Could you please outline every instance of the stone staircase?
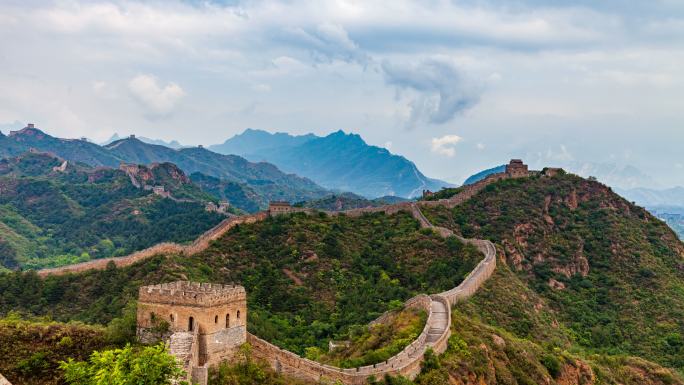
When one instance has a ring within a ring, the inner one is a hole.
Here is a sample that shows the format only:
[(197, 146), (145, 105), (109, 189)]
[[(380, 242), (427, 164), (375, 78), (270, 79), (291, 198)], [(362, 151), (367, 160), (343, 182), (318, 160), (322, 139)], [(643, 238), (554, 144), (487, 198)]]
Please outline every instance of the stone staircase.
[(195, 339), (193, 332), (176, 332), (171, 335), (169, 342), (169, 353), (176, 357), (179, 362), (186, 368), (189, 366), (193, 358), (193, 344)]
[(427, 345), (431, 345), (439, 339), (443, 335), (445, 331), (449, 326), (449, 316), (448, 311), (444, 303), (437, 301), (432, 300), (431, 305), (431, 312), (432, 316), (430, 321), (426, 343)]

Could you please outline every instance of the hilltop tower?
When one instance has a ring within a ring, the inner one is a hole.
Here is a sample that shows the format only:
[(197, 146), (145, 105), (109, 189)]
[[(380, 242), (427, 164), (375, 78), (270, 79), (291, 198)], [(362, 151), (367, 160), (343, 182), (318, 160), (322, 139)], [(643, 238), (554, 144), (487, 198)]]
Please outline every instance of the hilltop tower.
[(185, 369), (195, 382), (203, 383), (202, 377), (206, 375), (208, 366), (216, 365), (224, 360), (232, 358), (239, 346), (246, 342), (246, 324), (247, 310), (245, 289), (241, 286), (178, 281), (170, 283), (140, 287), (137, 312), (137, 334), (140, 341), (148, 343), (161, 339), (169, 341), (170, 350), (183, 364)]
[(521, 159), (512, 159), (508, 165), (506, 165), (505, 172), (506, 175), (511, 178), (515, 178), (526, 177), (530, 175), (527, 164), (526, 166)]

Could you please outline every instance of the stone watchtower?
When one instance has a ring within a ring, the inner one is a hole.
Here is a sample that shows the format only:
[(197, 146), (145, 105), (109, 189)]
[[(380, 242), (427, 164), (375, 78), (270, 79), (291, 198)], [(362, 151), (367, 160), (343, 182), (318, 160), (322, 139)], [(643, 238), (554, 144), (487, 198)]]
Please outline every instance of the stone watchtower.
[(217, 364), (224, 360), (232, 358), (238, 347), (246, 342), (246, 321), (247, 313), (245, 289), (241, 286), (178, 281), (170, 283), (140, 287), (137, 312), (137, 336), (143, 342), (153, 342), (160, 339), (168, 341), (170, 350), (184, 365), (187, 372), (195, 379), (198, 371), (206, 373), (206, 368)]
[(525, 177), (529, 176), (529, 172), (528, 167), (521, 159), (512, 159), (508, 165), (506, 165), (505, 172), (506, 175), (511, 178), (516, 178)]

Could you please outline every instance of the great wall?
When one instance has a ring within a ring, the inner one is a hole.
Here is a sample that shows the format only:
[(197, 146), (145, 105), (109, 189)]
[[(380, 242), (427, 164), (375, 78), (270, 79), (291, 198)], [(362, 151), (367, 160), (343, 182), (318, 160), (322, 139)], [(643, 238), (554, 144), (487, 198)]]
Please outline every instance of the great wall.
[[(365, 384), (370, 377), (381, 378), (386, 375), (400, 375), (410, 378), (415, 377), (420, 371), (425, 352), (430, 349), (440, 354), (446, 350), (451, 331), (451, 308), (460, 301), (469, 299), (496, 269), (496, 248), (491, 241), (464, 238), (443, 227), (432, 226), (419, 207), (445, 206), (451, 208), (466, 201), (490, 184), (503, 179), (525, 177), (532, 174), (521, 161), (514, 160), (510, 163), (505, 172), (491, 175), (473, 184), (461, 187), (457, 194), (447, 199), (406, 202), (380, 207), (372, 207), (325, 213), (332, 215), (360, 216), (366, 213), (382, 212), (388, 215), (407, 210), (420, 224), (421, 228), (429, 228), (444, 237), (455, 236), (462, 242), (473, 245), (483, 253), (484, 257), (456, 288), (432, 295), (421, 294), (406, 302), (405, 306), (419, 307), (427, 311), (428, 315), (423, 331), (413, 342), (396, 355), (383, 362), (358, 368), (344, 369), (312, 361), (280, 348), (246, 331), (246, 325), (238, 324), (244, 334), (244, 341), (232, 332), (231, 343), (235, 345), (247, 341), (252, 347), (252, 355), (265, 361), (276, 371), (295, 377), (326, 383), (340, 382), (344, 384), (355, 385)], [(159, 254), (175, 254), (192, 255), (207, 249), (212, 241), (219, 238), (236, 225), (262, 221), (270, 216), (298, 212), (312, 213), (318, 210), (291, 207), (287, 208), (279, 204), (275, 212), (262, 212), (247, 216), (228, 218), (189, 245), (163, 243), (125, 257), (101, 259), (63, 267), (38, 271), (39, 276), (58, 275), (94, 269), (104, 269), (110, 261), (120, 268)], [(210, 349), (200, 343), (198, 327), (193, 330), (194, 317), (190, 317), (190, 324), (187, 331), (179, 331), (170, 336), (170, 350), (183, 364), (190, 378), (202, 385), (206, 384), (208, 367), (218, 362), (207, 355), (214, 353), (224, 358), (229, 356), (215, 346)], [(211, 290), (211, 284), (174, 283), (186, 289), (165, 288), (161, 285), (140, 288), (141, 300), (145, 300), (150, 290), (159, 290), (168, 295), (196, 295), (203, 291)], [(142, 319), (150, 321), (148, 307), (138, 313), (139, 327)], [(231, 310), (226, 310), (226, 330), (238, 330), (228, 322), (229, 313), (236, 305), (231, 304)], [(247, 309), (245, 304), (243, 315), (245, 319)], [(384, 321), (382, 316), (373, 322)], [(214, 338), (214, 345), (221, 339)], [(218, 315), (213, 322), (218, 324)]]

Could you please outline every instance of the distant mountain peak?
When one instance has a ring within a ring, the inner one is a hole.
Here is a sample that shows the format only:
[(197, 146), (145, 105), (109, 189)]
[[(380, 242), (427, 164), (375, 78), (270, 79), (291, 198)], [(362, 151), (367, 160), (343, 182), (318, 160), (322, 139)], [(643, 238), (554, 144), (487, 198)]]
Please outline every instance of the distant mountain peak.
[(349, 191), (371, 198), (388, 195), (395, 195), (403, 197), (413, 197), (419, 195), (423, 189), (437, 190), (451, 185), (445, 182), (428, 178), (420, 172), (414, 163), (402, 156), (396, 155), (384, 148), (368, 145), (360, 135), (340, 129), (320, 138), (312, 134), (296, 136), (282, 133), (274, 134), (259, 130), (247, 129), (243, 133), (236, 135), (219, 145), (211, 146), (210, 149), (225, 154), (235, 154), (243, 156), (252, 161), (268, 161), (284, 171), (306, 177), (325, 187), (341, 191)]

